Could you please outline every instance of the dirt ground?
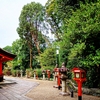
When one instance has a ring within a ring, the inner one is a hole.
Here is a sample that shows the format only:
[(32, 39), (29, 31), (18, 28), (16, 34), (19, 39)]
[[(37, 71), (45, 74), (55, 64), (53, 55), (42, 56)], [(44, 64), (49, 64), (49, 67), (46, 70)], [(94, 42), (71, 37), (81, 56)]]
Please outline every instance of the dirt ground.
[[(31, 90), (25, 95), (28, 97), (33, 99), (31, 100), (78, 100), (77, 93), (74, 93), (74, 97), (73, 98), (69, 95), (67, 96), (63, 96), (59, 93), (61, 93), (61, 90), (57, 90), (59, 89), (57, 88), (52, 87), (57, 84), (56, 83), (55, 81), (41, 80), (35, 80), (31, 79), (33, 80), (29, 79), (30, 81), (34, 81), (39, 83), (39, 85)], [(100, 100), (100, 97), (97, 97), (83, 94), (82, 96), (82, 100)]]

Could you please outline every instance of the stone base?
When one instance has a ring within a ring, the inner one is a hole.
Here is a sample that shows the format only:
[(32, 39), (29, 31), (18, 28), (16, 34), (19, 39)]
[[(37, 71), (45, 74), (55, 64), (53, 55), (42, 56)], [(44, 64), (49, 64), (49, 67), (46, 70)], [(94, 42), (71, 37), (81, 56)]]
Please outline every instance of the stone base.
[(67, 92), (60, 92), (60, 95), (66, 96), (71, 95)]
[(0, 82), (4, 81), (3, 80), (3, 75), (0, 75)]

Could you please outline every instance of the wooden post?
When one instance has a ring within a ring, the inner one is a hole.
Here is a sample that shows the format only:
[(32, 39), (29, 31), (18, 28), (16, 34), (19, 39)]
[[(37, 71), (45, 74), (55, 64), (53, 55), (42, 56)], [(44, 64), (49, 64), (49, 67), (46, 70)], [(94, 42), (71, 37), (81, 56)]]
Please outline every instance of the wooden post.
[(2, 62), (0, 60), (0, 82), (4, 81), (3, 80), (3, 76), (2, 69)]

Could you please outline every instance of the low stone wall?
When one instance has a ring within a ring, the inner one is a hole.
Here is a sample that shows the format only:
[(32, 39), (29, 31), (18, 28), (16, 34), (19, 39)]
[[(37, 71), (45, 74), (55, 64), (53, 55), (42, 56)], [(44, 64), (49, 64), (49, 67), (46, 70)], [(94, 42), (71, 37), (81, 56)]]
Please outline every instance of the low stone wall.
[(86, 94), (95, 96), (99, 96), (100, 98), (100, 89), (94, 88), (82, 88), (83, 93)]
[[(91, 95), (100, 97), (100, 89), (96, 88), (82, 88), (83, 95), (84, 94)], [(77, 92), (78, 88), (75, 84), (76, 83), (74, 83), (70, 80), (69, 79), (67, 84), (70, 92), (72, 90), (76, 92)]]

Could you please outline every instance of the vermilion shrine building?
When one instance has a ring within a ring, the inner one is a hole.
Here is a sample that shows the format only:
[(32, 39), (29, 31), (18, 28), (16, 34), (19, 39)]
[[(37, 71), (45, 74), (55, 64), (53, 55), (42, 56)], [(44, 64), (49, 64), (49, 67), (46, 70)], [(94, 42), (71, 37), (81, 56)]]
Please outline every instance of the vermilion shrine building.
[(3, 80), (3, 62), (10, 61), (8, 60), (12, 60), (17, 56), (15, 55), (10, 53), (0, 48), (0, 82), (4, 81)]

